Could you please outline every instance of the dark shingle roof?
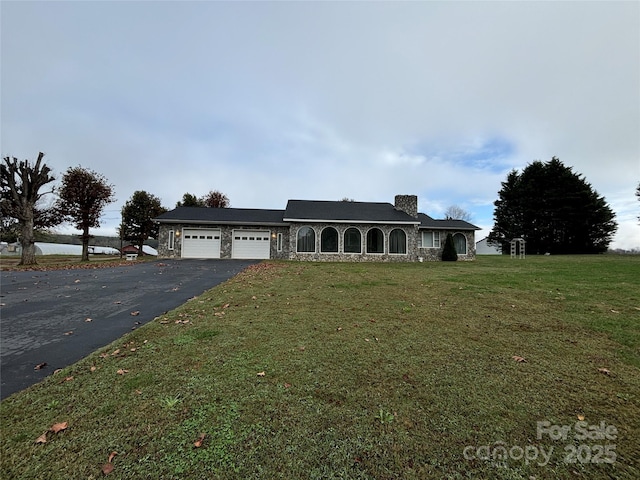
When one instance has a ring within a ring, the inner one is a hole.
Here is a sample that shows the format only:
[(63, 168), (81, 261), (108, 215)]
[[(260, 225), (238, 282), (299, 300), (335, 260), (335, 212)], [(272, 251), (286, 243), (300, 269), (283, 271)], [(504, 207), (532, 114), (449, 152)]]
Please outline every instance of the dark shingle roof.
[(284, 221), (307, 221), (330, 222), (373, 223), (392, 223), (417, 224), (418, 220), (404, 212), (396, 209), (391, 203), (355, 202), (345, 201), (323, 201), (289, 200), (284, 215)]
[(285, 210), (190, 207), (178, 207), (155, 218), (160, 223), (176, 223), (238, 225), (286, 225), (290, 222), (322, 222), (416, 224), (422, 229), (467, 230), (479, 230), (480, 228), (462, 220), (437, 220), (420, 212), (417, 219), (398, 209), (389, 203), (334, 201), (321, 201), (289, 200)]
[(419, 213), (418, 218), (420, 222), (419, 228), (424, 229), (434, 229), (457, 230), (480, 230), (480, 228), (470, 223), (463, 220), (437, 220), (423, 213)]
[(159, 223), (188, 223), (211, 224), (226, 224), (233, 225), (237, 224), (248, 225), (283, 225), (283, 210), (249, 209), (227, 208), (189, 207), (178, 207), (155, 218)]

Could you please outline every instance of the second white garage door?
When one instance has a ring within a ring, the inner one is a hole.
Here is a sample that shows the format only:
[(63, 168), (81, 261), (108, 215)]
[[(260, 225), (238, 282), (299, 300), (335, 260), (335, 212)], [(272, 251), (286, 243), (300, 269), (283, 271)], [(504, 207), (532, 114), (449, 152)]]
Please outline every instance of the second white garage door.
[(232, 258), (245, 259), (266, 259), (270, 258), (270, 231), (248, 230), (233, 230)]
[(183, 229), (182, 252), (182, 258), (220, 258), (221, 233), (219, 229)]

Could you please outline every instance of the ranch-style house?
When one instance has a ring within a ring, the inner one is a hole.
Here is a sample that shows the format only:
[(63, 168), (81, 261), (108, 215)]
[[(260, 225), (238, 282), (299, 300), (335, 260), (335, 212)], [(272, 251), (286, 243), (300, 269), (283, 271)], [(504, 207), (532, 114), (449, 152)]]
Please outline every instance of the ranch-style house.
[(289, 200), (285, 210), (192, 207), (178, 207), (155, 218), (159, 224), (158, 255), (163, 258), (283, 259), (317, 261), (369, 261), (408, 262), (440, 260), (447, 233), (452, 234), (459, 260), (471, 260), (475, 259), (475, 231), (479, 228), (463, 220), (438, 220), (418, 211), (417, 195), (396, 195), (395, 204), (368, 202)]

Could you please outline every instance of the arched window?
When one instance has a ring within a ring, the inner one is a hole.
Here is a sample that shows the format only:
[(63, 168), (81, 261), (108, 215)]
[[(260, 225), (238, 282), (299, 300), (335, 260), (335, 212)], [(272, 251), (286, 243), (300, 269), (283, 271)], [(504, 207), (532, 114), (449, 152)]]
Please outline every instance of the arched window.
[(453, 237), (455, 249), (456, 249), (457, 254), (462, 255), (460, 254), (464, 255), (467, 254), (467, 241), (465, 235), (464, 235), (460, 233), (456, 233)]
[(367, 233), (367, 253), (384, 253), (384, 237), (383, 233), (380, 229), (376, 228), (371, 228)]
[(297, 235), (297, 252), (303, 253), (308, 252), (315, 253), (315, 231), (310, 227), (306, 226), (299, 229)]
[(389, 241), (389, 254), (407, 254), (407, 242), (406, 233), (401, 229), (395, 229), (390, 232)]
[(344, 253), (361, 253), (362, 249), (362, 245), (361, 234), (357, 228), (352, 227), (347, 229), (344, 233)]
[(338, 233), (336, 229), (332, 227), (327, 227), (321, 231), (321, 245), (320, 250), (324, 253), (338, 253)]

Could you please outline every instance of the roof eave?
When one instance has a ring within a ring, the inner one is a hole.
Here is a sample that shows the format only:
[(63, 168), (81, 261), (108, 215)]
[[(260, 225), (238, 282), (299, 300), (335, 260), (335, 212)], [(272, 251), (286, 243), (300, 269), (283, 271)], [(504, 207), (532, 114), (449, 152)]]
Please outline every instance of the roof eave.
[(200, 220), (178, 219), (169, 219), (157, 220), (153, 219), (158, 223), (175, 224), (184, 224), (211, 225), (227, 225), (236, 226), (240, 225), (261, 226), (288, 226), (288, 224), (283, 222), (264, 222), (248, 221), (244, 222), (240, 221), (222, 221)]
[(409, 221), (398, 221), (376, 220), (352, 220), (330, 219), (299, 218), (284, 218), (283, 220), (287, 222), (298, 223), (329, 223), (352, 224), (383, 224), (406, 225), (420, 225), (420, 222), (416, 221), (415, 222)]

